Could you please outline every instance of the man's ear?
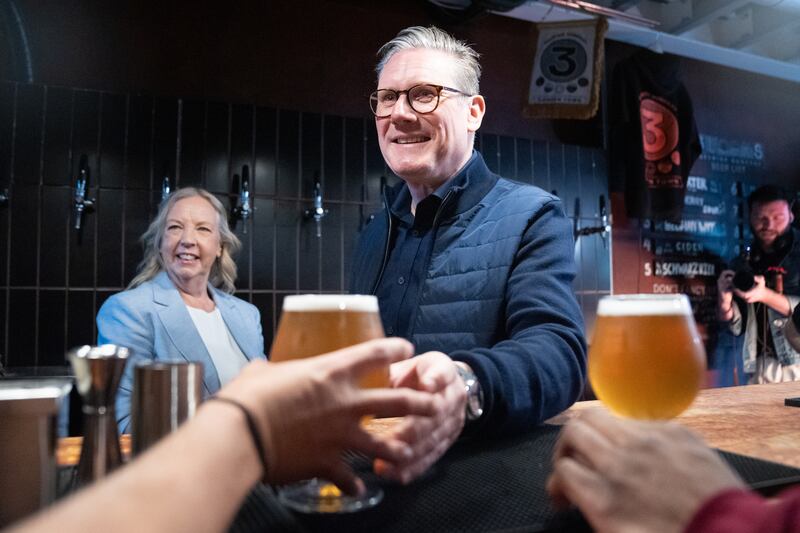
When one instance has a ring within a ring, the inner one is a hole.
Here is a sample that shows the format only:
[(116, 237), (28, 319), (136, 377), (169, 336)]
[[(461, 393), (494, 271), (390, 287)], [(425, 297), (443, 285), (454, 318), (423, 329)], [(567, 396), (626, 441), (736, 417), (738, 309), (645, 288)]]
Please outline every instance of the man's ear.
[(470, 101), (468, 105), (469, 112), (468, 121), (468, 132), (475, 133), (481, 126), (483, 117), (485, 113), (486, 106), (484, 98), (480, 95), (475, 95), (470, 97)]

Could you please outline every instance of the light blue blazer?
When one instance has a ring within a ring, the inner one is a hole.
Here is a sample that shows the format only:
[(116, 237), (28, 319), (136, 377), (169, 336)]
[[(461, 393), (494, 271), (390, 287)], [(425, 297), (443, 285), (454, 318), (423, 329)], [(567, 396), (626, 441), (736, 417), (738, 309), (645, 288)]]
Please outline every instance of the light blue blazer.
[[(203, 397), (215, 394), (220, 388), (219, 376), (206, 347), (201, 338), (177, 289), (164, 271), (152, 279), (135, 288), (114, 295), (105, 302), (97, 316), (98, 344), (110, 343), (130, 348), (131, 354), (122, 378), (116, 401), (116, 413), (118, 428), (121, 433), (130, 431), (130, 405), (133, 386), (133, 369), (137, 363), (149, 360), (182, 360), (204, 363)], [(259, 311), (254, 305), (209, 286), (210, 292), (230, 333), (248, 360), (264, 358), (264, 344)]]

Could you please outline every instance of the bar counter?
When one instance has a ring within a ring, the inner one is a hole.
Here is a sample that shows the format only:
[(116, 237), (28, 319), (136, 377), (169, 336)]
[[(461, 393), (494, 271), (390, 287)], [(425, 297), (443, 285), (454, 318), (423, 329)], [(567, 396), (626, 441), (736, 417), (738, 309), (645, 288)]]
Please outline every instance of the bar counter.
[[(800, 397), (800, 382), (719, 388), (702, 390), (691, 407), (675, 420), (701, 435), (710, 446), (731, 452), (800, 468), (800, 407), (784, 406), (784, 399), (790, 397)], [(76, 464), (80, 454), (81, 437), (59, 439), (58, 454), (58, 465), (65, 466)], [(579, 402), (563, 413), (549, 420), (550, 424), (560, 425), (584, 409), (598, 408), (605, 409), (602, 403), (596, 400)], [(122, 454), (128, 457), (130, 450), (130, 437), (124, 434), (121, 439)], [(372, 421), (378, 430), (392, 425), (393, 419)]]
[[(786, 397), (800, 397), (800, 382), (743, 386), (702, 390), (690, 408), (675, 420), (693, 430), (703, 437), (710, 446), (727, 451), (800, 468), (800, 408), (783, 405)], [(591, 408), (606, 408), (598, 401), (577, 402), (573, 407), (548, 422), (561, 425), (569, 418), (583, 410)]]
[[(562, 423), (585, 409), (604, 408), (598, 400), (576, 403), (572, 408), (525, 434), (512, 437), (460, 442), (418, 480), (407, 486), (384, 484), (385, 500), (376, 508), (358, 513), (332, 516), (294, 514), (279, 504), (270, 487), (257, 485), (244, 503), (231, 527), (231, 531), (245, 533), (265, 531), (344, 532), (351, 533), (380, 531), (390, 533), (412, 531), (458, 532), (463, 531), (590, 531), (577, 511), (561, 512), (553, 508), (545, 488), (546, 479), (550, 472), (552, 451)], [(784, 406), (784, 398), (800, 396), (800, 383), (791, 383), (702, 390), (694, 404), (676, 421), (696, 431), (712, 446), (723, 450), (722, 456), (752, 487), (770, 495), (789, 484), (800, 482), (800, 408)], [(62, 464), (77, 460), (76, 439), (62, 440), (59, 447), (71, 449), (71, 461), (63, 461), (68, 455), (60, 455)], [(375, 420), (376, 427), (388, 427), (393, 420)]]

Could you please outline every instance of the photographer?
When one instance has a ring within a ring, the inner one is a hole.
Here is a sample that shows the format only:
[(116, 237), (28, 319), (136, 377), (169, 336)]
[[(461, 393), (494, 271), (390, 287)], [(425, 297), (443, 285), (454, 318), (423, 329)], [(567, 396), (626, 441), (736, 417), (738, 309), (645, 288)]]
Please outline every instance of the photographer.
[(782, 330), (800, 299), (800, 232), (790, 227), (793, 220), (789, 197), (779, 186), (765, 185), (752, 192), (748, 198), (751, 228), (755, 237), (749, 257), (734, 259), (731, 270), (723, 270), (718, 279), (718, 314), (721, 321), (726, 322), (734, 336), (745, 335), (742, 356), (748, 383), (764, 383), (800, 380), (800, 354), (787, 341)]

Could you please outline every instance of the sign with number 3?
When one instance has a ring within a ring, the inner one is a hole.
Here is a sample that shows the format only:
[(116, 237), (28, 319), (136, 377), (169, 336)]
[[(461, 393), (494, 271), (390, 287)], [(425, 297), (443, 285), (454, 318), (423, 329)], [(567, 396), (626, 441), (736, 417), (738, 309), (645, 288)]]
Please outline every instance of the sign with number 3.
[(603, 66), (603, 41), (608, 24), (604, 18), (594, 20), (536, 24), (534, 37), (535, 49), (534, 62), (525, 109), (525, 116), (536, 118), (558, 118), (589, 119), (597, 113), (599, 100), (599, 89)]

